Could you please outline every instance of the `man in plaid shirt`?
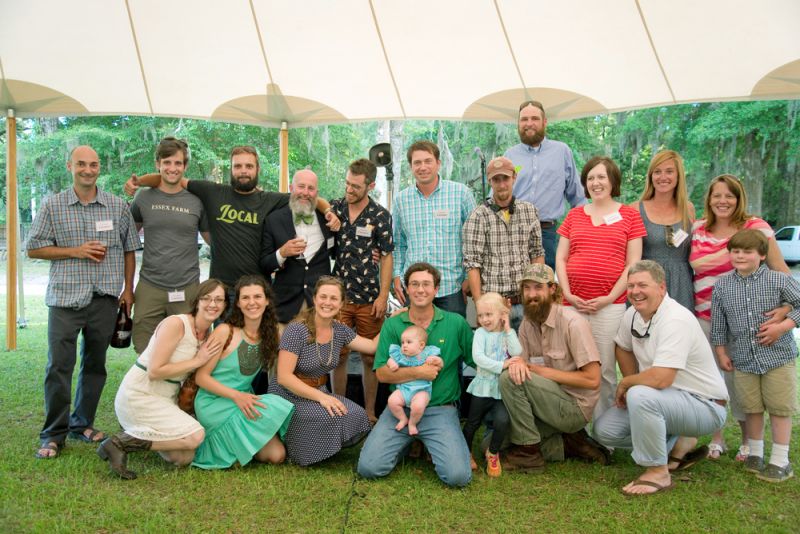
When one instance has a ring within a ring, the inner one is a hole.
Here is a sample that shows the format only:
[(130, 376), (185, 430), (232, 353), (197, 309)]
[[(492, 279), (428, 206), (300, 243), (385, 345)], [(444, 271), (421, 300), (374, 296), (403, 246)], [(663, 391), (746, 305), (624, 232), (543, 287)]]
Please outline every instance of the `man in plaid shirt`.
[[(40, 447), (35, 455), (40, 459), (55, 458), (63, 447), (67, 436), (94, 444), (105, 438), (104, 433), (93, 429), (95, 414), (106, 379), (106, 352), (114, 330), (118, 304), (122, 303), (130, 310), (134, 300), (133, 283), (135, 268), (135, 250), (141, 248), (134, 221), (126, 202), (96, 187), (100, 169), (98, 155), (90, 146), (79, 146), (72, 151), (67, 166), (73, 177), (72, 187), (45, 200), (34, 221), (26, 246), (29, 257), (51, 261), (46, 303), (49, 308), (48, 327), (48, 362), (45, 379), (45, 423), (40, 435)], [(76, 345), (78, 333), (82, 334), (80, 375), (78, 379), (74, 411), (70, 414), (72, 372), (76, 361)]]
[(461, 228), (475, 207), (475, 202), (472, 192), (463, 184), (440, 178), (439, 171), (441, 165), (439, 148), (434, 143), (427, 141), (418, 141), (409, 146), (407, 158), (415, 179), (415, 185), (401, 191), (395, 201), (392, 214), (395, 246), (393, 291), (402, 305), (407, 304), (402, 281), (403, 273), (413, 264), (420, 262), (430, 263), (442, 274), (439, 291), (433, 303), (436, 307), (466, 316), (466, 302), (464, 294), (466, 287), (462, 258)]
[(507, 298), (512, 307), (510, 318), (512, 328), (518, 331), (522, 318), (522, 308), (519, 292), (519, 282), (525, 267), (531, 263), (544, 263), (544, 254), (537, 208), (528, 202), (517, 200), (511, 192), (517, 176), (513, 163), (505, 157), (499, 157), (490, 161), (487, 170), (487, 177), (492, 188), (492, 197), (473, 211), (463, 227), (463, 265), (466, 270), (471, 294), (476, 302), (484, 292), (496, 292)]

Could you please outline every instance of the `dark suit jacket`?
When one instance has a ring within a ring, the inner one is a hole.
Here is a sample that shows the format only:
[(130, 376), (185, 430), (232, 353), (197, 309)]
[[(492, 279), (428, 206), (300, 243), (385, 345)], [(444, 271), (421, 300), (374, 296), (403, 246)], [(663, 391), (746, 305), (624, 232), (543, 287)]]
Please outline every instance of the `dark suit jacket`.
[[(264, 226), (260, 259), (260, 265), (263, 273), (268, 280), (274, 275), (273, 287), (277, 301), (277, 314), (280, 322), (287, 323), (299, 312), (304, 298), (308, 306), (313, 306), (313, 288), (320, 276), (330, 275), (330, 263), (333, 256), (333, 237), (322, 214), (315, 212), (325, 240), (319, 250), (309, 262), (295, 257), (286, 258), (283, 266), (279, 266), (276, 251), (284, 244), (296, 236), (292, 213), (288, 206), (272, 212), (267, 218)], [(331, 248), (327, 248), (330, 242)]]

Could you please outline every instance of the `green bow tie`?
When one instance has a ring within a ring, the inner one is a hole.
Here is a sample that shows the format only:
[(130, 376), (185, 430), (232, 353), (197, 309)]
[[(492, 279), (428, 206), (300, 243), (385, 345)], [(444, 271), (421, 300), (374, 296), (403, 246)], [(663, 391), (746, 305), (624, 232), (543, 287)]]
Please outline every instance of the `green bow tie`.
[(294, 224), (304, 223), (308, 225), (312, 225), (314, 219), (313, 215), (307, 215), (296, 213), (294, 216)]

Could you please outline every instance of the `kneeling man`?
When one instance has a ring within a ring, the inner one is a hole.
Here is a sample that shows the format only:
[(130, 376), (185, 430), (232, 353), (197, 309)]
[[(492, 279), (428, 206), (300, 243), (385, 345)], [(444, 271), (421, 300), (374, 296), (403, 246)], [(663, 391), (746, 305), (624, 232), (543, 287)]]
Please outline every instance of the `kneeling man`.
[(633, 449), (632, 457), (637, 464), (647, 469), (640, 477), (621, 489), (627, 495), (642, 495), (670, 489), (672, 485), (670, 470), (685, 468), (704, 456), (705, 450), (689, 451), (697, 442), (692, 437), (710, 434), (722, 427), (726, 417), (727, 390), (714, 361), (711, 348), (695, 316), (667, 295), (664, 269), (653, 260), (641, 260), (628, 271), (627, 293), (631, 306), (624, 315), (615, 339), (617, 360), (624, 377), (619, 383), (615, 397), (615, 406), (608, 410), (594, 423), (594, 436), (605, 446)]
[[(471, 481), (470, 453), (463, 436), (455, 403), (461, 396), (459, 369), (463, 362), (474, 367), (471, 353), (473, 333), (465, 319), (459, 314), (442, 310), (433, 304), (441, 282), (441, 274), (431, 264), (419, 262), (411, 265), (404, 274), (404, 282), (409, 295), (408, 310), (386, 320), (381, 330), (374, 366), (378, 380), (394, 386), (413, 380), (432, 380), (432, 391), (429, 403), (417, 427), (418, 435), (409, 435), (408, 427), (396, 431), (398, 420), (388, 408), (384, 410), (363, 446), (358, 463), (358, 473), (365, 478), (375, 478), (389, 475), (415, 438), (419, 438), (428, 450), (440, 480), (450, 486), (465, 486)], [(428, 333), (427, 345), (439, 347), (441, 360), (435, 358), (420, 366), (399, 368), (393, 371), (387, 366), (390, 344), (400, 344), (401, 335), (410, 325), (417, 325)]]
[(584, 428), (591, 419), (594, 407), (599, 397), (600, 373), (599, 355), (588, 321), (571, 308), (560, 305), (561, 293), (552, 269), (544, 264), (533, 263), (526, 267), (520, 281), (524, 315), (519, 334), (525, 360), (515, 358), (500, 378), (500, 391), (511, 420), (511, 438), (512, 446), (504, 456), (503, 465), (507, 471), (531, 472), (543, 470), (546, 461), (561, 461), (567, 458), (576, 458), (605, 465), (609, 462), (609, 452), (589, 438)]

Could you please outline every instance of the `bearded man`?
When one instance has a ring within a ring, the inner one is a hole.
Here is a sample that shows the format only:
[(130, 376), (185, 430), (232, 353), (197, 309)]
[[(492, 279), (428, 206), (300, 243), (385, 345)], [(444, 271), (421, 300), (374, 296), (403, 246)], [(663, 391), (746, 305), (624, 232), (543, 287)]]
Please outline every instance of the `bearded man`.
[(295, 173), (292, 180), (289, 205), (270, 214), (264, 227), (261, 248), (260, 267), (267, 280), (274, 276), (274, 286), (278, 319), (283, 327), (301, 310), (312, 305), (314, 286), (321, 275), (329, 275), (331, 254), (334, 248), (334, 237), (326, 226), (324, 216), (314, 210), (318, 199), (318, 178), (312, 170), (304, 169)]
[(553, 269), (543, 264), (530, 264), (525, 270), (520, 281), (524, 318), (520, 327), (519, 336), (523, 351), (522, 357), (513, 359), (500, 378), (501, 395), (511, 420), (511, 447), (503, 456), (503, 469), (510, 471), (531, 472), (544, 470), (545, 461), (562, 461), (567, 458), (577, 458), (588, 462), (609, 463), (609, 452), (590, 438), (584, 428), (591, 419), (594, 407), (599, 397), (600, 375), (599, 355), (588, 322), (570, 307), (562, 307), (560, 289), (554, 279)]
[(512, 147), (505, 152), (504, 156), (512, 161), (518, 171), (518, 176), (513, 188), (513, 193), (516, 199), (529, 202), (538, 208), (542, 235), (542, 241), (545, 252), (545, 263), (554, 269), (557, 240), (556, 225), (564, 213), (564, 198), (572, 207), (584, 204), (586, 201), (576, 168), (572, 151), (565, 143), (546, 138), (547, 121), (545, 111), (541, 102), (529, 100), (522, 103), (519, 108), (518, 129), (521, 143)]

